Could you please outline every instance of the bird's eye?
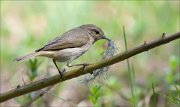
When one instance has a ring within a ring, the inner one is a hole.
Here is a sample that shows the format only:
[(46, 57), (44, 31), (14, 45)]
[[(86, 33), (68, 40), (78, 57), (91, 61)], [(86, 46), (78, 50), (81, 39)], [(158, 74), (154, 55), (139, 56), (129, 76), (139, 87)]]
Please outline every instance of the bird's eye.
[(98, 30), (94, 29), (93, 30), (96, 34), (100, 34), (100, 32)]
[(99, 31), (96, 31), (96, 34), (99, 34)]

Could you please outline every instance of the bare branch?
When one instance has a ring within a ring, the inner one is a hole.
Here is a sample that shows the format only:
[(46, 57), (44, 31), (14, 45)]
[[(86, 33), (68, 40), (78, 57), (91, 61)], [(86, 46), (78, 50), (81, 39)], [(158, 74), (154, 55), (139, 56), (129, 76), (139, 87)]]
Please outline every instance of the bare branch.
[(36, 91), (49, 86), (52, 85), (59, 83), (63, 81), (71, 79), (87, 73), (92, 73), (94, 69), (95, 70), (104, 67), (109, 66), (124, 60), (131, 57), (135, 55), (149, 50), (154, 48), (172, 41), (180, 38), (180, 32), (178, 32), (171, 35), (167, 36), (165, 36), (161, 37), (161, 38), (148, 43), (147, 41), (145, 44), (144, 44), (135, 48), (129, 50), (120, 54), (118, 54), (110, 58), (94, 64), (90, 65), (86, 67), (85, 71), (82, 71), (82, 69), (77, 69), (69, 71), (64, 74), (63, 78), (60, 78), (60, 75), (56, 75), (49, 78), (45, 78), (41, 80), (37, 81), (34, 82), (26, 85), (21, 86), (4, 93), (0, 94), (0, 102), (2, 102), (18, 96), (26, 94), (31, 92)]

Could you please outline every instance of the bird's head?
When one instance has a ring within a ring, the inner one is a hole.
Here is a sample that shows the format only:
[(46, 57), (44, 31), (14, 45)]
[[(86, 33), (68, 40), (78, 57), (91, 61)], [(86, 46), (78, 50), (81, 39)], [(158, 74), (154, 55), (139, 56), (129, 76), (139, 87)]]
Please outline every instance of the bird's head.
[(95, 42), (96, 41), (100, 39), (105, 39), (109, 41), (111, 40), (107, 38), (104, 33), (100, 28), (95, 25), (91, 24), (88, 24), (80, 26), (80, 28), (85, 29), (86, 29), (91, 37), (94, 38)]

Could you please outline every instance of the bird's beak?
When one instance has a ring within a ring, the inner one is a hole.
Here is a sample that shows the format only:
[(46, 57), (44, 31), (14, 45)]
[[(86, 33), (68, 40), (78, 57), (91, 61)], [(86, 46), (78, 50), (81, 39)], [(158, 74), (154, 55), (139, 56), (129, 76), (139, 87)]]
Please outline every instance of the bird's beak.
[(102, 39), (107, 39), (105, 40), (112, 41), (104, 35), (103, 35)]

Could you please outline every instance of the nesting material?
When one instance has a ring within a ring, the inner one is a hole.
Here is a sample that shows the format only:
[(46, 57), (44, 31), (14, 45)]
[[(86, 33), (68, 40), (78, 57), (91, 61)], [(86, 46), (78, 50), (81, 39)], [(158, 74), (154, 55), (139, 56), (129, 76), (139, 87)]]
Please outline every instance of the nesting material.
[[(102, 78), (107, 78), (107, 71), (109, 70), (109, 66), (105, 67), (104, 67), (100, 69), (94, 70), (92, 75), (87, 75), (89, 76), (86, 75), (83, 80), (82, 82), (86, 84), (87, 84), (93, 80), (97, 77)], [(102, 60), (107, 59), (113, 56), (114, 56), (114, 55), (116, 52), (116, 47), (113, 41), (111, 39), (108, 44), (108, 47), (106, 51), (102, 53)]]

